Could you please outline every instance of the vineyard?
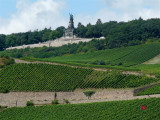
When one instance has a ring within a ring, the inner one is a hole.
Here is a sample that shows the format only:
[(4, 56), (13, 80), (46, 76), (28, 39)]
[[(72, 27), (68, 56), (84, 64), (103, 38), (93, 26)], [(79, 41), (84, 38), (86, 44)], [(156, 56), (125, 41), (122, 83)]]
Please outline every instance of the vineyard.
[(132, 88), (141, 86), (155, 82), (159, 81), (158, 80), (157, 78), (145, 77), (147, 76), (129, 75), (123, 74), (119, 71), (114, 70), (112, 71), (95, 71), (91, 69), (80, 68), (65, 66), (58, 65), (40, 64), (14, 64), (9, 66), (8, 66), (1, 70), (0, 73), (0, 90), (2, 91), (6, 90), (13, 91), (72, 91), (76, 89), (77, 88), (83, 88), (81, 89), (90, 88)]
[(141, 92), (136, 95), (149, 95), (156, 94), (160, 94), (160, 84), (158, 85), (157, 85), (142, 91), (143, 92)]
[(128, 47), (124, 47), (112, 49), (103, 50), (87, 53), (76, 54), (66, 55), (58, 57), (46, 58), (37, 58), (37, 60), (40, 60), (54, 62), (62, 62), (67, 63), (65, 62), (71, 63), (75, 63), (92, 64), (98, 64), (98, 61), (104, 61), (106, 65), (115, 66), (131, 66), (143, 63), (156, 56), (159, 54), (160, 54), (160, 43), (149, 43), (151, 44), (146, 44), (134, 46)]
[[(72, 105), (57, 105), (47, 106), (35, 107), (15, 108), (10, 108), (0, 113), (1, 120), (18, 120), (22, 119), (27, 120), (74, 120), (159, 120), (160, 118), (160, 98), (151, 98), (153, 99), (148, 99), (124, 101), (107, 102), (99, 103), (82, 104)], [(147, 106), (147, 110), (141, 110), (140, 106), (143, 105)]]

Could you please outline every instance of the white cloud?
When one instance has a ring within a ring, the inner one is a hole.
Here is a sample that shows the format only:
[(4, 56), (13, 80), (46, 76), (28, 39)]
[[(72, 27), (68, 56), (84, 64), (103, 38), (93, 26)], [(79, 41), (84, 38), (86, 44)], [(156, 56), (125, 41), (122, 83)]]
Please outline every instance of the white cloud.
[[(63, 13), (71, 9), (66, 7), (68, 7), (66, 1), (68, 0), (37, 0), (34, 2), (29, 2), (32, 0), (18, 0), (17, 7), (17, 12), (7, 19), (0, 18), (0, 34), (7, 34), (21, 32), (25, 32), (31, 30), (39, 29), (43, 29), (46, 27), (51, 27), (54, 29), (57, 27), (62, 26), (62, 25), (67, 27), (68, 23), (68, 17), (63, 16)], [(160, 0), (100, 0), (98, 1), (103, 2), (104, 6), (104, 7), (100, 9), (93, 15), (81, 13), (77, 13), (77, 15), (74, 15), (75, 25), (76, 27), (79, 21), (80, 22), (85, 25), (89, 23), (89, 22), (94, 25), (99, 18), (104, 22), (116, 20), (117, 21), (127, 21), (135, 19), (140, 17), (140, 15), (143, 19), (154, 18), (160, 18)], [(82, 8), (83, 10), (83, 5)]]
[(12, 17), (8, 19), (4, 19), (0, 18), (0, 33), (7, 34), (21, 32), (25, 32), (31, 30), (39, 29), (43, 29), (46, 27), (50, 27), (54, 28), (58, 27), (62, 25), (66, 25), (67, 24), (65, 18), (64, 19), (62, 15), (62, 11), (65, 7), (65, 5), (64, 1), (48, 0), (38, 0), (34, 2), (30, 2), (30, 0), (19, 0), (16, 7), (17, 7), (17, 12), (11, 16)]
[(86, 25), (89, 21), (94, 25), (98, 18), (99, 18), (104, 22), (116, 20), (117, 21), (127, 21), (139, 18), (140, 17), (144, 18), (142, 19), (156, 18), (160, 18), (160, 0), (99, 0), (99, 1), (104, 3), (105, 5), (105, 7), (100, 9), (96, 14), (92, 16), (88, 15), (78, 15), (80, 16), (76, 19), (80, 19), (78, 20), (83, 22), (82, 23)]

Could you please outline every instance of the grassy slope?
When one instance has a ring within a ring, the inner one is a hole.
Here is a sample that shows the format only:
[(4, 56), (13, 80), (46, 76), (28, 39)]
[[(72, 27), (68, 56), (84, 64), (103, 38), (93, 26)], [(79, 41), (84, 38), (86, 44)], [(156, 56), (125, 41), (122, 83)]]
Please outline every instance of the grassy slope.
[(8, 66), (3, 69), (0, 72), (0, 90), (23, 91), (72, 91), (77, 88), (132, 88), (141, 86), (159, 81), (155, 78), (150, 78), (142, 76), (130, 75), (125, 75), (117, 71), (105, 71), (107, 72), (99, 71), (94, 71), (90, 69), (79, 68), (75, 68), (64, 66), (55, 65), (43, 64), (13, 64), (15, 65)]
[[(69, 105), (59, 105), (47, 106), (35, 107), (15, 108), (10, 108), (2, 112), (0, 112), (0, 116), (1, 120), (21, 120), (19, 119), (36, 120), (160, 120), (160, 98), (154, 98), (150, 99), (135, 100), (125, 101), (118, 101), (112, 102), (94, 103), (87, 104)], [(141, 105), (145, 105), (147, 106), (147, 110), (141, 110), (140, 107)]]
[(89, 64), (96, 61), (97, 60), (103, 60), (107, 63), (110, 63), (110, 65), (116, 65), (120, 63), (124, 64), (121, 66), (130, 66), (143, 63), (143, 62), (147, 61), (152, 58), (160, 54), (160, 43), (151, 43), (149, 44), (145, 44), (136, 46), (126, 47), (112, 49), (92, 52), (93, 53), (84, 53), (78, 54), (66, 55), (64, 56), (51, 58), (43, 59), (45, 61), (51, 61), (62, 62), (79, 63), (87, 63)]

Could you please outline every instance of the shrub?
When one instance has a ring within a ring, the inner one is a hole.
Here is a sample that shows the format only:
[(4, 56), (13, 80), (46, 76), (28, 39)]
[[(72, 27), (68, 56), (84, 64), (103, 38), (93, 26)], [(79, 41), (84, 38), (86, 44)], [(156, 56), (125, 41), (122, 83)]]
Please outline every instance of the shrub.
[(120, 62), (117, 64), (118, 66), (123, 65), (123, 64), (124, 63)]
[(87, 92), (83, 92), (88, 98), (89, 99), (92, 95), (96, 93), (95, 91), (85, 91)]
[(67, 104), (70, 104), (69, 100), (65, 99), (64, 98), (64, 102)]
[(11, 92), (7, 89), (3, 90), (0, 90), (0, 93), (7, 93)]
[(98, 61), (100, 60), (95, 60), (97, 61), (91, 62), (91, 64), (98, 65), (106, 65), (105, 61), (103, 60)]
[(59, 104), (58, 100), (53, 100), (52, 102), (53, 106), (55, 104)]
[(3, 106), (3, 108), (8, 108), (8, 106)]
[(34, 105), (33, 101), (27, 101), (26, 107), (27, 106), (34, 106)]
[(104, 60), (100, 60), (99, 65), (106, 65), (106, 64)]

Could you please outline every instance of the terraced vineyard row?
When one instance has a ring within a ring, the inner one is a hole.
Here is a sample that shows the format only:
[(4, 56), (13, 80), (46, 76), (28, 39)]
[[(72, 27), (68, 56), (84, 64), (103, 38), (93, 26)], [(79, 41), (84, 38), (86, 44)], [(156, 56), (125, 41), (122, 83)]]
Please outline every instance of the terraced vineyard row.
[[(148, 99), (124, 101), (116, 101), (112, 102), (94, 103), (87, 104), (69, 105), (59, 105), (47, 106), (35, 107), (15, 108), (11, 108), (0, 113), (1, 120), (28, 120), (78, 120), (160, 120), (160, 98), (151, 98), (153, 99)], [(141, 105), (147, 106), (147, 110), (141, 110)]]
[(0, 90), (21, 91), (72, 91), (76, 89), (77, 88), (84, 88), (82, 89), (89, 88), (132, 88), (141, 86), (155, 82), (159, 80), (155, 78), (154, 78), (132, 75), (126, 75), (121, 73), (117, 71), (108, 71), (104, 72), (100, 71), (95, 71), (90, 69), (78, 68), (73, 67), (56, 65), (42, 64), (16, 64), (5, 67), (1, 72), (0, 70)]

